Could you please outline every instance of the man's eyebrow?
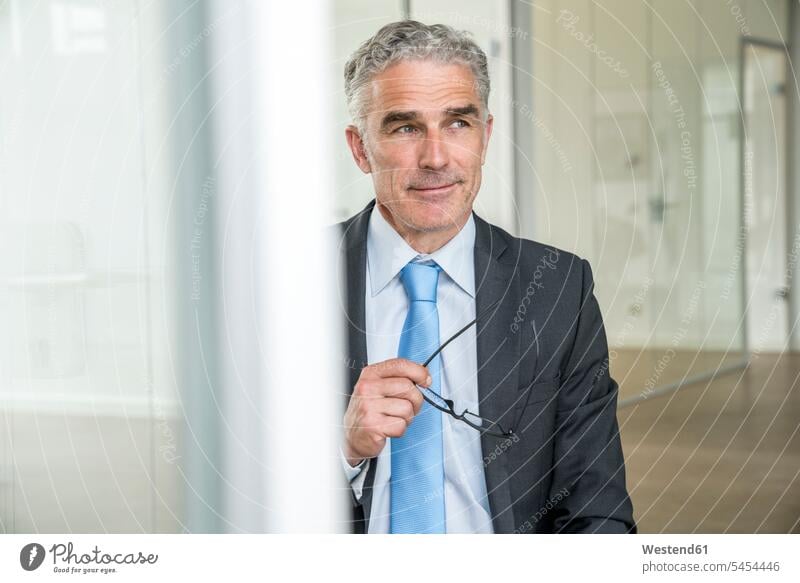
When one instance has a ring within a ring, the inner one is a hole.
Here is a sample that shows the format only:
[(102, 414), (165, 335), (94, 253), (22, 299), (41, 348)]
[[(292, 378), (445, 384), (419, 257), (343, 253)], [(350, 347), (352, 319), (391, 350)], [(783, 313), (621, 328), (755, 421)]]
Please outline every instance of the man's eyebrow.
[(450, 115), (474, 116), (477, 117), (479, 116), (479, 109), (473, 104), (469, 104), (461, 107), (455, 107), (447, 108), (446, 113)]
[[(381, 129), (384, 129), (393, 123), (400, 122), (414, 121), (418, 119), (418, 113), (412, 110), (408, 111), (395, 110), (387, 112), (381, 121)], [(473, 116), (478, 117), (480, 112), (477, 106), (473, 104), (456, 107), (449, 107), (444, 110), (445, 115), (450, 115)]]
[(400, 121), (412, 121), (416, 120), (418, 116), (416, 111), (390, 111), (385, 115), (381, 121), (381, 129), (384, 129), (391, 124)]

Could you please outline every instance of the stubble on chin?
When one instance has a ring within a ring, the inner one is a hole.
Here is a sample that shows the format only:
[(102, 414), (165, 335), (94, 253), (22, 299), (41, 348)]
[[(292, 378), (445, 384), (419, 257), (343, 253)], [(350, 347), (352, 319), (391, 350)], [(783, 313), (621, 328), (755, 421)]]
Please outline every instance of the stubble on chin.
[(433, 233), (446, 231), (454, 228), (459, 225), (465, 210), (463, 202), (456, 208), (451, 210), (449, 206), (442, 208), (436, 204), (437, 209), (432, 209), (429, 203), (414, 201), (405, 201), (394, 206), (386, 205), (392, 215), (393, 221), (404, 230), (422, 233)]

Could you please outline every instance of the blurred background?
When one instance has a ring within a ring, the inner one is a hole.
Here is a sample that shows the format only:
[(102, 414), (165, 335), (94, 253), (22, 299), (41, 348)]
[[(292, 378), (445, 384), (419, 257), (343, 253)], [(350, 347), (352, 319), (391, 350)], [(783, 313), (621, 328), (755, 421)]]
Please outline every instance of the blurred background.
[[(311, 208), (322, 225), (356, 214), (373, 196), (371, 177), (357, 170), (343, 136), (349, 121), (343, 93), (343, 64), (358, 45), (389, 21), (408, 18), (470, 30), (489, 58), (495, 124), (475, 212), (512, 233), (573, 251), (590, 261), (608, 338), (611, 373), (620, 385), (619, 416), (629, 487), (640, 532), (800, 532), (800, 342), (797, 329), (800, 295), (794, 277), (800, 243), (798, 82), (792, 60), (800, 62), (800, 4), (788, 0), (512, 1), (337, 0), (303, 11), (245, 2), (116, 0), (0, 0), (0, 330), (0, 532), (226, 532), (336, 529), (335, 495), (305, 509), (308, 517), (329, 508), (325, 521), (297, 516), (292, 496), (308, 496), (316, 479), (331, 480), (336, 467), (324, 453), (318, 465), (299, 454), (314, 444), (298, 426), (299, 414), (276, 396), (302, 363), (291, 361), (293, 341), (280, 337), (281, 255), (296, 249), (291, 233), (311, 231), (307, 224), (280, 219)], [(319, 378), (305, 380), (321, 420), (338, 404), (334, 356), (321, 360), (339, 334), (333, 325), (320, 327), (318, 350), (308, 351)], [(308, 327), (323, 322), (336, 298), (303, 297)], [(318, 241), (310, 236), (302, 255), (313, 256)], [(307, 485), (294, 494), (286, 476)], [(323, 287), (311, 269), (308, 286)]]

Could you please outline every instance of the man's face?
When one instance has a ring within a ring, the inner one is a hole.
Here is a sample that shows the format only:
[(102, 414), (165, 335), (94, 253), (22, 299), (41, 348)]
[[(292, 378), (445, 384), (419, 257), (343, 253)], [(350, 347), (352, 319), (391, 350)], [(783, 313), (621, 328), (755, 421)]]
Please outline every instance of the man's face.
[(368, 102), (364, 136), (360, 136), (354, 126), (348, 127), (347, 138), (357, 163), (362, 170), (372, 174), (377, 201), (391, 213), (391, 223), (407, 232), (457, 232), (467, 219), (481, 184), (481, 174), (492, 126), (492, 116), (482, 122), (484, 113), (471, 70), (465, 65), (412, 60), (396, 63), (374, 77)]

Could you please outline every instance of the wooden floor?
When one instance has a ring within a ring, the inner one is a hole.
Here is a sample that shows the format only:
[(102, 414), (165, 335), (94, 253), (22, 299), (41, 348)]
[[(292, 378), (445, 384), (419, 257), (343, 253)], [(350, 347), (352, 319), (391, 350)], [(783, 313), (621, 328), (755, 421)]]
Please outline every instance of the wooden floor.
[[(753, 354), (749, 368), (729, 373), (711, 381), (685, 386), (668, 395), (647, 397), (640, 403), (619, 410), (618, 416), (626, 464), (628, 488), (633, 500), (635, 517), (641, 533), (800, 533), (800, 354)], [(612, 376), (622, 379), (619, 398), (642, 393), (641, 371), (627, 377), (622, 370), (612, 368)]]
[(742, 364), (746, 357), (744, 353), (736, 351), (725, 352), (706, 350), (702, 351), (679, 349), (616, 350), (611, 365), (612, 373), (620, 386), (619, 400), (621, 404), (627, 400), (645, 398), (667, 386), (683, 384), (695, 378), (722, 371)]

